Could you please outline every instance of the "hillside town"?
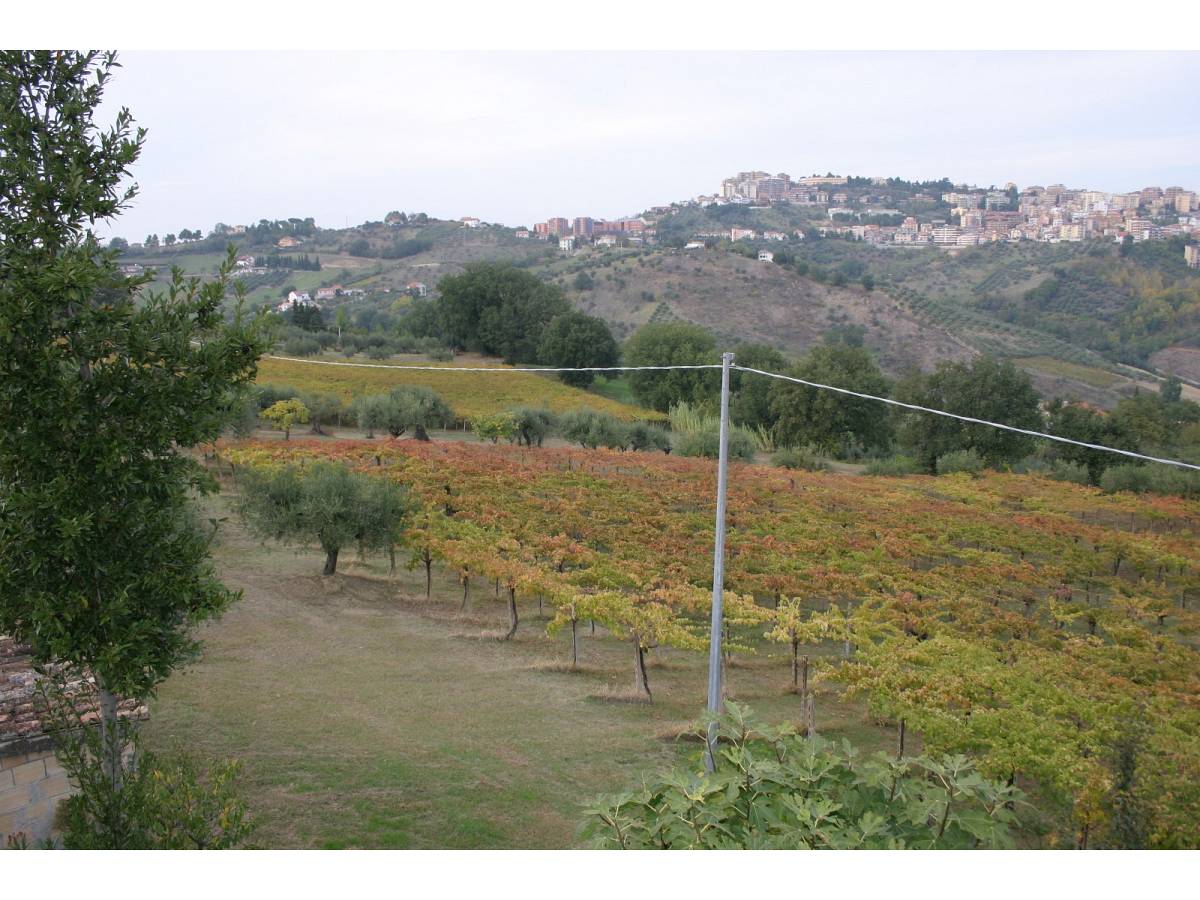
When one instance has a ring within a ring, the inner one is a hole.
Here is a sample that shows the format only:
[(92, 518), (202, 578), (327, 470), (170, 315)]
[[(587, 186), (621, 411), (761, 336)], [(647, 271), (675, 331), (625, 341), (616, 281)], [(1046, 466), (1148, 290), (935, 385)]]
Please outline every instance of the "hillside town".
[[(921, 246), (967, 246), (1003, 241), (1075, 242), (1096, 239), (1139, 242), (1200, 235), (1200, 195), (1181, 186), (1149, 187), (1124, 194), (1068, 187), (1062, 184), (1018, 186), (1010, 181), (1000, 189), (959, 186), (935, 193), (910, 190), (910, 183), (882, 177), (862, 178), (828, 175), (793, 179), (785, 173), (749, 171), (722, 180), (719, 192), (685, 201), (678, 206), (718, 206), (736, 204), (760, 208), (783, 204), (814, 208), (825, 219), (814, 225), (820, 235), (849, 236), (871, 244)], [(734, 228), (729, 236), (733, 240), (760, 237), (753, 230)], [(1187, 262), (1195, 266), (1196, 254), (1191, 253)], [(763, 233), (767, 240), (778, 235)]]

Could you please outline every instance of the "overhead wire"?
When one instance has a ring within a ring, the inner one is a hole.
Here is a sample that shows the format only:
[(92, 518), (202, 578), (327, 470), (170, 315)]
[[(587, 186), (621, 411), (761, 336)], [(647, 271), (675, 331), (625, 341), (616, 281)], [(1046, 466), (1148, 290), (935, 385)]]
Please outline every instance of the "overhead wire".
[[(1120, 455), (1131, 458), (1198, 471), (1200, 466), (1186, 462), (1078, 440), (1048, 433), (950, 412), (782, 374), (734, 364), (730, 368), (741, 371), (915, 411), (949, 418), (971, 424), (981, 425), (1029, 436)], [(722, 369), (722, 364), (689, 364), (629, 366), (565, 367), (481, 367), (425, 365), (395, 365), (331, 361), (271, 355), (265, 358), (314, 365), (411, 371), (507, 373), (610, 372)]]

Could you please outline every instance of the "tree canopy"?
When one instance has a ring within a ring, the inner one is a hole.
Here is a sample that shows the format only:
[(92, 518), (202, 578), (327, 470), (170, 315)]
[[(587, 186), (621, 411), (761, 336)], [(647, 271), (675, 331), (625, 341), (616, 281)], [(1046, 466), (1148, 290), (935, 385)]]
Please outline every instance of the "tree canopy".
[[(769, 395), (770, 410), (774, 418), (777, 442), (789, 446), (812, 445), (827, 451), (838, 451), (851, 443), (867, 450), (885, 450), (891, 442), (891, 425), (887, 411), (880, 402), (853, 397), (790, 382), (772, 381)], [(815, 347), (790, 373), (797, 378), (879, 396), (887, 396), (891, 387), (865, 347), (836, 342)]]
[(555, 317), (570, 311), (570, 305), (560, 288), (541, 281), (532, 274), (507, 263), (483, 262), (469, 264), (463, 273), (444, 277), (439, 283), (438, 311), (445, 338), (455, 348), (474, 350), (501, 357), (508, 363), (538, 363), (538, 349), (547, 326)]
[(38, 662), (55, 660), (92, 670), (105, 693), (145, 696), (196, 649), (189, 627), (218, 613), (236, 597), (216, 577), (208, 561), (209, 531), (192, 517), (192, 495), (216, 487), (197, 464), (180, 450), (218, 438), (267, 345), (260, 320), (248, 320), (239, 309), (228, 323), (221, 310), (234, 257), (231, 251), (217, 279), (201, 283), (176, 271), (164, 292), (143, 289), (144, 279), (126, 279), (117, 268), (117, 251), (101, 248), (91, 228), (126, 208), (135, 190), (121, 188), (142, 148), (144, 135), (123, 108), (107, 128), (93, 118), (115, 66), (115, 56), (41, 51), (0, 54), (0, 260), (0, 421), (0, 630), (30, 645)]
[[(1040, 429), (1043, 423), (1039, 409), (1039, 398), (1028, 375), (1011, 364), (985, 356), (968, 363), (944, 362), (931, 374), (914, 373), (897, 383), (893, 396), (902, 401), (958, 414), (1028, 429)], [(901, 442), (912, 450), (922, 468), (930, 472), (935, 471), (937, 457), (958, 450), (975, 450), (987, 465), (995, 467), (1021, 459), (1033, 450), (1033, 439), (1020, 434), (925, 413), (908, 412), (901, 415), (898, 433)]]
[[(576, 311), (570, 311), (555, 317), (546, 328), (538, 348), (538, 362), (551, 367), (607, 367), (617, 365), (619, 358), (618, 346), (607, 324), (601, 319)], [(579, 387), (585, 387), (594, 381), (595, 372), (563, 372), (558, 375), (564, 383)]]
[[(653, 323), (644, 326), (635, 333), (624, 346), (625, 364), (632, 366), (696, 365), (719, 363), (714, 335), (697, 325)], [(658, 411), (667, 412), (672, 405), (680, 402), (712, 404), (720, 388), (720, 373), (717, 369), (703, 370), (637, 371), (630, 373), (632, 390), (640, 402)]]

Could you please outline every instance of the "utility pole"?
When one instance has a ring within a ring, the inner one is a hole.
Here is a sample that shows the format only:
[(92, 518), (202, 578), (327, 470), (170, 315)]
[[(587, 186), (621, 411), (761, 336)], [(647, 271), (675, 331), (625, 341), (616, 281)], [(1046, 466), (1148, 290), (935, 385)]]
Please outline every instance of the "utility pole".
[[(727, 352), (722, 355), (722, 377), (720, 413), (719, 448), (711, 620), (707, 709), (712, 717), (719, 715), (723, 709), (721, 665), (723, 614), (724, 548), (726, 524), (726, 496), (728, 464), (729, 401), (730, 370), (735, 354)], [(714, 717), (708, 724), (706, 742), (705, 763), (708, 773), (715, 771), (718, 727)]]

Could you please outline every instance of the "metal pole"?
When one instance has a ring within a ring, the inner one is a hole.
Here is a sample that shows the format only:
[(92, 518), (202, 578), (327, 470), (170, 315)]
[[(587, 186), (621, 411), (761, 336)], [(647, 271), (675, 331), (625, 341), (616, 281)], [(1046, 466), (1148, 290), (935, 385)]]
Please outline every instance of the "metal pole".
[[(730, 369), (735, 354), (727, 352), (722, 355), (722, 375), (718, 470), (710, 641), (707, 711), (715, 718), (722, 710), (721, 659), (722, 645), (724, 558), (724, 549), (726, 522), (726, 493), (728, 468), (729, 394)], [(705, 763), (708, 772), (715, 771), (716, 763), (717, 723), (713, 718), (708, 725), (706, 744)]]

